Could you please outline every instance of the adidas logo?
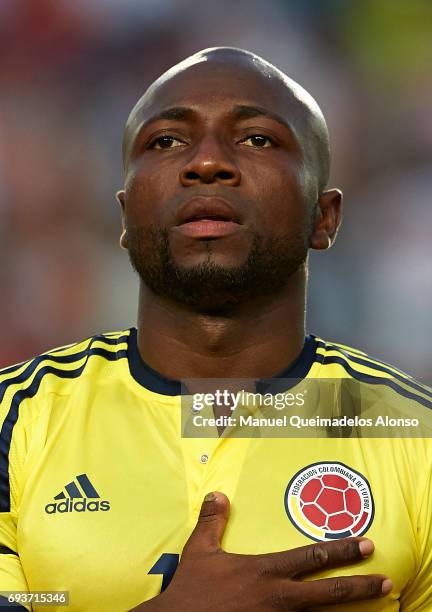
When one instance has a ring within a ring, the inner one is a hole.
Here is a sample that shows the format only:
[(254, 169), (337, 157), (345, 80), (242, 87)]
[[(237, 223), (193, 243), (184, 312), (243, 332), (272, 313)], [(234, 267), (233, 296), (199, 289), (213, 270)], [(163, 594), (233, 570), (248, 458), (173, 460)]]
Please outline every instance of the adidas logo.
[(99, 511), (106, 511), (110, 510), (110, 502), (106, 500), (100, 500), (100, 496), (85, 473), (77, 476), (74, 480), (65, 486), (65, 492), (62, 491), (54, 497), (54, 500), (64, 500), (50, 503), (45, 506), (45, 512), (48, 514), (72, 512), (83, 512), (88, 511), (92, 512)]

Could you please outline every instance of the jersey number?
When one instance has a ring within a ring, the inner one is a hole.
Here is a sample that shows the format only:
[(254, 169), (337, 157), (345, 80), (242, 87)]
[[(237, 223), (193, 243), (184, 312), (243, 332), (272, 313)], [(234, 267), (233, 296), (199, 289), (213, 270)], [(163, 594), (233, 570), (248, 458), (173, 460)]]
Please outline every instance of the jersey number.
[(163, 553), (153, 567), (149, 570), (148, 574), (158, 574), (163, 576), (162, 580), (161, 593), (167, 588), (170, 583), (179, 563), (179, 554)]

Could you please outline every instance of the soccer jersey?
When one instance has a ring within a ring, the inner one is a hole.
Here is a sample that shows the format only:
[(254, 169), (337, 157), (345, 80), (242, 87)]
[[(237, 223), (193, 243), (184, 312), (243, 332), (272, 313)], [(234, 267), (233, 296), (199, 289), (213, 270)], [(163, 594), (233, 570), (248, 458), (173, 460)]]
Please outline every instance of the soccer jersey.
[[(182, 431), (180, 382), (164, 378), (143, 362), (138, 351), (136, 329), (100, 335), (0, 371), (0, 591), (68, 591), (69, 607), (53, 606), (56, 611), (125, 611), (159, 594), (168, 584), (177, 566), (184, 545), (196, 523), (204, 494), (216, 490), (224, 492), (231, 500), (231, 514), (221, 546), (228, 552), (254, 554), (284, 550), (326, 539), (365, 534), (375, 542), (374, 556), (356, 565), (325, 572), (323, 576), (376, 573), (389, 575), (394, 583), (393, 593), (383, 599), (338, 606), (340, 610), (376, 611), (432, 611), (432, 450), (429, 438), (328, 437), (183, 437)], [(413, 403), (426, 413), (432, 406), (432, 392), (396, 369), (349, 348), (308, 335), (300, 356), (282, 376), (299, 380), (320, 379), (347, 379), (366, 382), (393, 399), (398, 408)]]

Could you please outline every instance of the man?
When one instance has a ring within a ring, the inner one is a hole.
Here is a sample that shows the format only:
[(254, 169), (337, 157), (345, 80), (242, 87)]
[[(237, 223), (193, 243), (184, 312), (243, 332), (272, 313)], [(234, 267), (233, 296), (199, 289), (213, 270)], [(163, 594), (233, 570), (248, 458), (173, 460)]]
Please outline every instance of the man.
[[(431, 445), (427, 439), (322, 435), (313, 439), (230, 435), (230, 427), (213, 427), (213, 437), (185, 437), (180, 398), (200, 379), (248, 379), (263, 384), (274, 377), (309, 383), (334, 379), (369, 385), (375, 398), (410, 414), (416, 405), (421, 415), (431, 406), (432, 392), (409, 377), (359, 351), (304, 335), (307, 249), (327, 249), (335, 239), (341, 216), (341, 192), (326, 188), (329, 169), (328, 133), (322, 113), (307, 92), (263, 59), (239, 49), (219, 48), (202, 51), (170, 69), (151, 86), (133, 109), (126, 127), (124, 143), (125, 187), (118, 195), (125, 221), (121, 241), (140, 277), (138, 329), (100, 335), (0, 372), (1, 428), (0, 591), (68, 591), (70, 610), (245, 610), (337, 609), (342, 610), (432, 610)], [(214, 418), (231, 414), (228, 401), (212, 411)]]

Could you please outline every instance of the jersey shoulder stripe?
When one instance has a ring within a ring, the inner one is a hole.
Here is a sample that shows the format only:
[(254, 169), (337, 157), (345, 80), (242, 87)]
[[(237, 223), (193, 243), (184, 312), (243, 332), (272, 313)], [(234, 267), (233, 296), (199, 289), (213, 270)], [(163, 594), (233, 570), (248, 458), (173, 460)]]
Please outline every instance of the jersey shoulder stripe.
[(362, 357), (351, 354), (344, 349), (341, 349), (332, 343), (326, 343), (326, 348), (327, 352), (335, 352), (342, 355), (355, 369), (359, 370), (355, 365), (363, 366), (368, 371), (365, 373), (387, 375), (400, 381), (400, 382), (432, 399), (432, 389), (413, 378), (412, 376), (391, 365), (371, 357), (364, 353)]
[(432, 408), (432, 389), (415, 380), (413, 377), (390, 365), (370, 357), (365, 353), (348, 354), (349, 347), (340, 348), (340, 346), (317, 338), (317, 352), (316, 359), (324, 366), (334, 364), (342, 366), (349, 376), (361, 382), (384, 385), (394, 390), (400, 395), (417, 402), (428, 408)]
[(327, 350), (334, 350), (338, 351), (347, 357), (353, 360), (358, 359), (363, 359), (365, 362), (357, 362), (366, 365), (383, 366), (392, 372), (398, 373), (405, 378), (413, 380), (415, 379), (409, 374), (396, 367), (368, 354), (334, 342), (327, 342), (326, 344)]
[(32, 359), (2, 370), (0, 370), (0, 403), (10, 385), (21, 385), (27, 381), (38, 368), (42, 364), (49, 362), (55, 363), (61, 375), (63, 365), (78, 362), (83, 359), (87, 360), (93, 355), (98, 355), (104, 357), (109, 360), (118, 359), (126, 356), (129, 333), (124, 332), (116, 338), (108, 338), (103, 335), (94, 336), (81, 342), (57, 348), (42, 354)]
[[(330, 344), (330, 342), (326, 342), (327, 346), (331, 345), (338, 348), (351, 353), (367, 357), (367, 353), (356, 348), (350, 347), (346, 345), (332, 341)], [(322, 343), (325, 343), (323, 342), (325, 341), (317, 339)]]
[(99, 343), (108, 347), (117, 347), (123, 343), (127, 343), (130, 335), (130, 330), (125, 330), (121, 332), (114, 332), (95, 335), (77, 343), (73, 343), (52, 349), (42, 354), (41, 356), (60, 353), (65, 354), (73, 354), (81, 351), (85, 348), (96, 343)]

